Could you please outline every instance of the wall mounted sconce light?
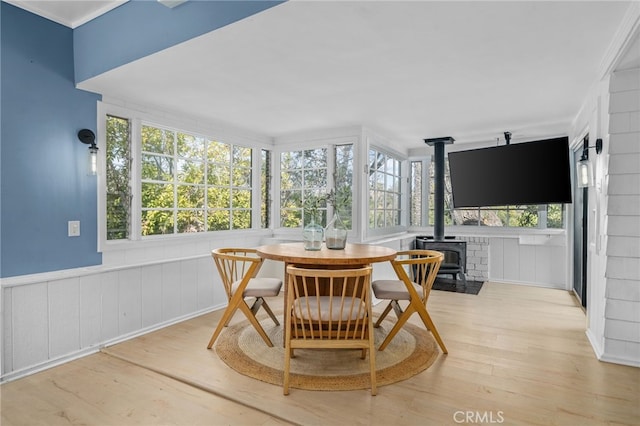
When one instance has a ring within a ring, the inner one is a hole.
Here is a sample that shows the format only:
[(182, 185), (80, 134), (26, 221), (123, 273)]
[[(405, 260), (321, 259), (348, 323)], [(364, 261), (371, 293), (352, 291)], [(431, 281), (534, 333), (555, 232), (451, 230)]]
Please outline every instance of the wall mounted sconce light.
[(603, 144), (602, 139), (597, 138), (595, 146), (588, 146), (588, 139), (585, 138), (583, 147), (583, 151), (580, 159), (577, 163), (576, 171), (577, 173), (577, 186), (581, 188), (593, 186), (594, 183), (593, 170), (592, 166), (589, 160), (588, 151), (589, 148), (595, 148), (597, 154), (599, 155), (602, 151)]
[(94, 132), (88, 129), (83, 129), (78, 132), (78, 137), (81, 142), (89, 145), (90, 169), (92, 175), (97, 175), (97, 158), (98, 148), (95, 142), (95, 136)]

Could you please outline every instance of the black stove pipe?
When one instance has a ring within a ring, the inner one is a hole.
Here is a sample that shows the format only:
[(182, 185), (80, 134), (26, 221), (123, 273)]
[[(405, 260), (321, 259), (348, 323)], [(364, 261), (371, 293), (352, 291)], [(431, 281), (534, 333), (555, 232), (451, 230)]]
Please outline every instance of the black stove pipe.
[(434, 234), (434, 241), (444, 241), (444, 199), (445, 177), (445, 145), (454, 143), (454, 139), (450, 137), (424, 139), (426, 144), (434, 147)]

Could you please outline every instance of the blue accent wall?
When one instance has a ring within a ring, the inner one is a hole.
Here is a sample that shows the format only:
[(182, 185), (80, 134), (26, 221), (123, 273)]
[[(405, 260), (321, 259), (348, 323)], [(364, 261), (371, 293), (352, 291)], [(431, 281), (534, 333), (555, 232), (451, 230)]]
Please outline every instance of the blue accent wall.
[(155, 1), (143, 0), (131, 0), (117, 8), (75, 29), (74, 34), (75, 68), (76, 84), (122, 65), (215, 30), (280, 4), (285, 1), (265, 0), (251, 1), (245, 0), (217, 1), (200, 1), (190, 0), (174, 8), (169, 8)]
[[(100, 96), (74, 88), (73, 34), (71, 29), (2, 2), (0, 7), (1, 51), (1, 75), (0, 206), (0, 277), (6, 277), (101, 264), (102, 256), (97, 250), (97, 177), (88, 175), (88, 147), (77, 139), (77, 131), (86, 127), (96, 132), (96, 107)], [(67, 237), (67, 223), (71, 220), (80, 220), (82, 234), (78, 237)]]

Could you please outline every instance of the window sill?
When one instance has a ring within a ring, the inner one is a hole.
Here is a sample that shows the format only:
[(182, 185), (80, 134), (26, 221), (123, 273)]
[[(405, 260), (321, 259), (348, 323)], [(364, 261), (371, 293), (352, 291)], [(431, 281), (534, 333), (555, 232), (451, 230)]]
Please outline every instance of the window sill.
[[(461, 226), (445, 226), (445, 236), (454, 236), (459, 235), (464, 236), (491, 237), (507, 237), (518, 238), (522, 236), (566, 236), (567, 233), (565, 229), (554, 229), (550, 228), (544, 229), (530, 228), (497, 227)], [(426, 235), (433, 236), (433, 227), (418, 228), (418, 227), (409, 228), (409, 232), (415, 235)]]

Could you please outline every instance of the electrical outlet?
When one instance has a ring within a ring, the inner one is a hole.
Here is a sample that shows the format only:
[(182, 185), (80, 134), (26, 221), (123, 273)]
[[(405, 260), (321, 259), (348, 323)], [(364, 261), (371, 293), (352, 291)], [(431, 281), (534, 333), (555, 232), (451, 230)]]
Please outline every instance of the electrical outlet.
[(80, 221), (68, 221), (68, 235), (69, 237), (80, 236)]

